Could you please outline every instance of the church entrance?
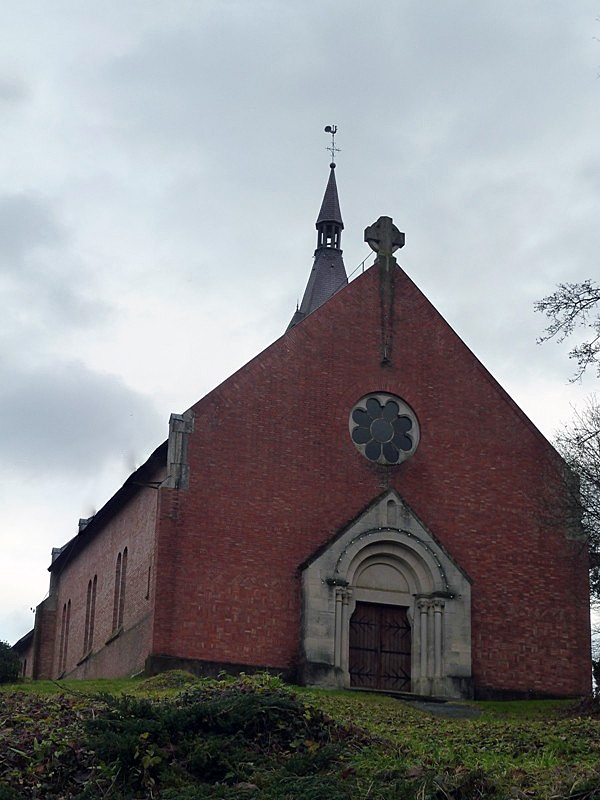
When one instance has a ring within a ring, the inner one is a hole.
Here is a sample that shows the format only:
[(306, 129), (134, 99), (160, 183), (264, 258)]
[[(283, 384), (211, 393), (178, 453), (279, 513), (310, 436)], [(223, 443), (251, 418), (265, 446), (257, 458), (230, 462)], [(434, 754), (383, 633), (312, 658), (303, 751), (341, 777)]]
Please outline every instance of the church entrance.
[(306, 684), (332, 687), (409, 692), (426, 696), (458, 697), (469, 694), (471, 675), (471, 581), (430, 532), (393, 490), (384, 494), (302, 566), (302, 679)]
[(364, 688), (383, 689), (411, 692), (411, 631), (407, 614), (408, 608), (401, 606), (383, 605), (357, 601), (355, 610), (350, 620), (349, 643), (349, 669), (351, 686)]

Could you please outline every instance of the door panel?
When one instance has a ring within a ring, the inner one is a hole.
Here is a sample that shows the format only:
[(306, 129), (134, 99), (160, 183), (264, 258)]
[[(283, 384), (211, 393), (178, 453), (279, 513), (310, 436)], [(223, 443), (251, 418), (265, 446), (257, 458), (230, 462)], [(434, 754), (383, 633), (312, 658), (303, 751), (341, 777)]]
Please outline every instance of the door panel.
[(406, 607), (381, 605), (357, 602), (355, 610), (350, 621), (350, 635), (349, 666), (351, 685), (366, 688), (388, 689), (400, 691), (410, 691), (411, 645), (411, 630), (408, 621)]

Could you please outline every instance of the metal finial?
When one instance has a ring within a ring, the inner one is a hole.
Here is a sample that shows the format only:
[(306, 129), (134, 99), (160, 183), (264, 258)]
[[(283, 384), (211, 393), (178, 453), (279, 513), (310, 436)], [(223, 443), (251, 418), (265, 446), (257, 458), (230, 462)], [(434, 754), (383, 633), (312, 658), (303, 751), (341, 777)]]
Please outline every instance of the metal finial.
[(335, 168), (335, 152), (341, 152), (340, 149), (335, 146), (335, 135), (337, 132), (337, 125), (327, 125), (324, 129), (325, 132), (331, 134), (331, 145), (326, 148), (331, 154), (331, 166)]

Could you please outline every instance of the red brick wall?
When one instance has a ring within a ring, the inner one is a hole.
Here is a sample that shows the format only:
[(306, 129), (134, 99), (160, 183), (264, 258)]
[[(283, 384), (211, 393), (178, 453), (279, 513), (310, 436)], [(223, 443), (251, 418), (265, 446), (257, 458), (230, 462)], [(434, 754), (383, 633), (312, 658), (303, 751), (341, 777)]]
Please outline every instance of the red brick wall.
[[(133, 498), (89, 542), (85, 548), (69, 559), (61, 571), (55, 592), (56, 604), (56, 629), (51, 676), (56, 677), (63, 673), (60, 663), (61, 620), (64, 605), (71, 599), (71, 612), (65, 675), (72, 677), (108, 677), (133, 674), (143, 669), (145, 657), (150, 648), (152, 633), (153, 584), (148, 595), (148, 569), (152, 585), (154, 580), (154, 555), (157, 490), (149, 488), (140, 488)], [(115, 586), (115, 568), (118, 554), (128, 551), (122, 632), (113, 638), (113, 613)], [(93, 579), (97, 574), (96, 606), (91, 654), (83, 662), (88, 582)]]
[(31, 670), (31, 676), (35, 679), (52, 677), (52, 668), (54, 656), (54, 645), (56, 621), (56, 604), (54, 596), (50, 596), (40, 603), (36, 608), (33, 644), (33, 662), (30, 666)]
[[(161, 491), (159, 552), (161, 558), (153, 652), (164, 655), (286, 668), (295, 662), (299, 651), (300, 622), (299, 565), (388, 487), (395, 487), (473, 580), (473, 673), (476, 687), (569, 694), (589, 691), (589, 621), (585, 548), (545, 521), (553, 504), (558, 462), (554, 452), (401, 270), (396, 271), (391, 364), (382, 367), (379, 272), (372, 268), (194, 406), (195, 428), (189, 443), (190, 489)], [(379, 389), (396, 393), (412, 406), (421, 424), (421, 441), (414, 458), (397, 468), (378, 467), (357, 452), (348, 435), (348, 415), (362, 395)]]
[(33, 678), (33, 641), (29, 648), (20, 654), (21, 668), (21, 677), (26, 678)]

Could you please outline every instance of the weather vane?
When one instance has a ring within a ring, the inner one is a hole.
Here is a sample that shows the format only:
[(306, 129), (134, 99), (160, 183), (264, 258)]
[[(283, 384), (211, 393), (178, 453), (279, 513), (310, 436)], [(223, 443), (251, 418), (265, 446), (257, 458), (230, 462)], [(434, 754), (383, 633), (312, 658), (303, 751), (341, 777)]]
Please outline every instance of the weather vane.
[(341, 150), (335, 146), (335, 135), (337, 132), (337, 125), (327, 125), (324, 129), (325, 132), (331, 134), (331, 144), (326, 149), (330, 151), (331, 155), (331, 162), (334, 167), (335, 165), (335, 153)]

